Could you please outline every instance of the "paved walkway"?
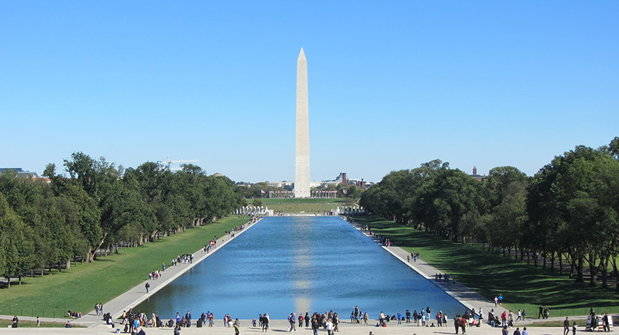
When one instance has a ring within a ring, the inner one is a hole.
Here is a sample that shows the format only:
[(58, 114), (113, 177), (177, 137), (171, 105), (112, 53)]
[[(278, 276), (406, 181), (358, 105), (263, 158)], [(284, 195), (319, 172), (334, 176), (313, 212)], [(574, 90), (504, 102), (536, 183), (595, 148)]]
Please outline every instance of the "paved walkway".
[[(111, 313), (112, 317), (116, 318), (122, 315), (123, 311), (130, 309), (134, 307), (154, 294), (171, 282), (220, 249), (228, 243), (246, 231), (255, 224), (261, 221), (261, 218), (255, 221), (246, 223), (244, 229), (240, 231), (236, 231), (232, 234), (228, 234), (218, 239), (215, 248), (213, 248), (207, 253), (201, 249), (193, 253), (193, 263), (180, 263), (175, 266), (171, 266), (161, 273), (161, 277), (154, 280), (146, 280), (113, 299), (103, 304), (104, 313)], [(94, 310), (93, 310), (75, 321), (82, 323), (98, 323), (102, 322), (101, 316), (97, 316)], [(146, 292), (145, 285), (148, 281), (151, 285), (148, 293)]]
[[(338, 335), (367, 335), (371, 333), (375, 335), (446, 335), (455, 334), (453, 327), (421, 327), (404, 324), (400, 325), (393, 325), (383, 328), (371, 326), (352, 325), (347, 323), (341, 323)], [(70, 329), (58, 328), (32, 328), (0, 329), (0, 334), (35, 334), (58, 335), (71, 334), (98, 335), (113, 334), (115, 330), (108, 326), (101, 325), (91, 328), (74, 328)], [(266, 333), (261, 332), (261, 330), (250, 326), (250, 321), (241, 320), (240, 334), (276, 334), (286, 333), (289, 329), (288, 324), (285, 320), (272, 320), (270, 324), (270, 330)], [(200, 328), (194, 327), (182, 329), (181, 335), (205, 334), (214, 335), (234, 335), (234, 329), (230, 327), (223, 327), (219, 321), (214, 328)], [(562, 327), (528, 327), (529, 335), (562, 335)], [(501, 335), (501, 329), (487, 326), (480, 327), (468, 327), (465, 334), (480, 335)], [(173, 329), (165, 328), (144, 328), (147, 335), (172, 335)], [(294, 334), (313, 334), (310, 328), (298, 328)], [(321, 329), (318, 334), (325, 335), (328, 333)], [(516, 328), (509, 328), (509, 334), (513, 333)], [(610, 333), (603, 334), (617, 334), (614, 328)], [(579, 327), (578, 332), (584, 331), (583, 327)]]
[[(487, 313), (494, 309), (495, 315), (500, 315), (505, 309), (500, 306), (495, 306), (493, 301), (490, 301), (472, 289), (452, 280), (448, 282), (435, 280), (434, 275), (443, 272), (419, 258), (418, 257), (416, 262), (405, 260), (411, 253), (400, 247), (394, 246), (387, 247), (383, 246), (383, 248), (415, 271), (434, 284), (468, 308), (474, 308), (476, 312), (481, 308), (483, 312), (483, 317), (487, 318)], [(348, 221), (357, 229), (370, 238), (374, 239), (374, 235), (370, 235), (354, 222)]]

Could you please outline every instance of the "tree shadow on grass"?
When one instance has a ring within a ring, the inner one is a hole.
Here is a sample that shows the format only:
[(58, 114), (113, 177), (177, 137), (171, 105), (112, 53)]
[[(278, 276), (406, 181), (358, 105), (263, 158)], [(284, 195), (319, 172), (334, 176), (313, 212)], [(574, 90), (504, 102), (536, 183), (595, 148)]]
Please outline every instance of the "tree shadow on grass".
[(489, 298), (501, 294), (505, 297), (507, 303), (559, 306), (564, 305), (566, 307), (555, 307), (556, 310), (595, 307), (619, 307), (619, 295), (611, 289), (605, 289), (576, 283), (565, 275), (516, 261), (508, 257), (491, 253), (479, 245), (457, 243), (439, 239), (428, 233), (416, 231), (409, 227), (396, 225), (390, 221), (369, 217), (359, 220), (362, 225), (369, 225), (375, 233), (389, 238), (396, 245), (413, 250), (420, 251), (422, 257), (428, 264), (453, 275), (457, 281), (469, 287), (477, 289), (479, 293)]

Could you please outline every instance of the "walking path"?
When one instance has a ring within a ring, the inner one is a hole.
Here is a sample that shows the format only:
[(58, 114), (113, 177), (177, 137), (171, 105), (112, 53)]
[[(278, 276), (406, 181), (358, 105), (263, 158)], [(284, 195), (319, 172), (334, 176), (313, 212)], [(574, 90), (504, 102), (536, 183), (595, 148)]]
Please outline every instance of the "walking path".
[[(233, 232), (234, 235), (230, 234), (225, 235), (217, 239), (216, 246), (207, 253), (201, 249), (193, 253), (193, 259), (192, 263), (178, 263), (177, 265), (166, 268), (166, 270), (161, 272), (161, 277), (154, 280), (146, 280), (113, 299), (103, 304), (104, 313), (110, 313), (114, 319), (122, 315), (123, 311), (129, 310), (156, 293), (161, 289), (180, 276), (223, 247), (228, 243), (262, 220), (258, 219), (252, 223), (251, 221), (246, 224), (243, 230)], [(103, 316), (97, 316), (95, 311), (93, 310), (75, 321), (85, 323), (100, 323)], [(146, 293), (145, 284), (150, 282), (150, 290)], [(145, 277), (149, 274), (144, 273)]]
[[(448, 281), (436, 281), (434, 275), (443, 272), (419, 258), (415, 262), (406, 260), (407, 256), (411, 256), (409, 252), (400, 247), (395, 246), (383, 247), (385, 250), (428, 280), (443, 290), (466, 307), (470, 309), (473, 308), (477, 311), (482, 307), (484, 320), (487, 316), (487, 313), (494, 309), (495, 315), (500, 315), (502, 312), (507, 310), (499, 305), (495, 306), (494, 302), (489, 300), (482, 296), (474, 290), (453, 280)], [(357, 229), (362, 233), (368, 237), (374, 239), (374, 235), (370, 235), (354, 222), (348, 221)]]
[[(338, 335), (367, 335), (371, 333), (375, 335), (446, 335), (455, 334), (454, 328), (450, 326), (444, 327), (422, 327), (409, 324), (393, 325), (383, 328), (373, 326), (353, 325), (348, 322), (341, 322)], [(70, 334), (91, 335), (113, 334), (115, 329), (104, 325), (100, 325), (92, 328), (74, 328), (70, 329), (60, 328), (32, 328), (0, 329), (0, 334), (35, 334), (58, 335)], [(288, 332), (289, 327), (286, 320), (271, 320), (270, 327), (268, 333), (263, 333), (260, 328), (251, 327), (251, 320), (241, 320), (240, 334), (276, 334)], [(214, 328), (207, 327), (199, 328), (194, 326), (189, 328), (182, 328), (181, 335), (205, 334), (214, 335), (233, 335), (235, 330), (231, 327), (222, 327), (219, 321)], [(562, 335), (562, 327), (528, 327), (529, 335)], [(481, 335), (501, 335), (501, 328), (483, 327), (467, 327), (466, 334)], [(164, 328), (144, 328), (147, 335), (169, 335), (173, 332), (172, 328), (162, 327)], [(308, 328), (298, 327), (295, 334), (312, 334), (312, 330)], [(327, 335), (326, 331), (320, 329), (318, 334)], [(617, 334), (614, 327), (609, 334)], [(578, 327), (578, 332), (584, 331), (584, 327)], [(511, 328), (509, 332), (511, 334), (515, 328)]]

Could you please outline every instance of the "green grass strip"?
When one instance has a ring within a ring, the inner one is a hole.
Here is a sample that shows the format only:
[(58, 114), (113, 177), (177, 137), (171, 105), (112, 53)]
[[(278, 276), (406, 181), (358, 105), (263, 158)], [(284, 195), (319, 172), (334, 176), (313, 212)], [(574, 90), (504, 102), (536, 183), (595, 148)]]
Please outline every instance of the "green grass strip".
[(490, 300), (498, 294), (504, 295), (506, 307), (513, 311), (525, 309), (528, 317), (537, 317), (539, 304), (551, 306), (550, 316), (586, 315), (592, 306), (597, 314), (610, 313), (619, 313), (619, 294), (612, 288), (592, 287), (585, 283), (579, 285), (567, 276), (514, 260), (488, 251), (479, 244), (464, 244), (438, 239), (430, 234), (418, 231), (409, 226), (397, 225), (392, 221), (374, 217), (356, 218), (362, 224), (371, 226), (375, 233), (388, 237), (397, 245), (407, 250), (418, 252), (423, 260), (443, 272), (455, 276), (456, 280), (477, 291)]
[(223, 236), (225, 232), (248, 221), (248, 217), (232, 216), (201, 227), (192, 228), (185, 231), (139, 247), (120, 249), (119, 254), (103, 257), (92, 263), (78, 263), (73, 265), (70, 270), (33, 278), (25, 278), (23, 284), (0, 290), (0, 314), (49, 317), (64, 317), (67, 310), (77, 311), (86, 313), (93, 309), (95, 303), (100, 302), (104, 303), (125, 292), (147, 278), (148, 273), (159, 268), (163, 262), (168, 264), (173, 257), (182, 254), (196, 251), (212, 238)]

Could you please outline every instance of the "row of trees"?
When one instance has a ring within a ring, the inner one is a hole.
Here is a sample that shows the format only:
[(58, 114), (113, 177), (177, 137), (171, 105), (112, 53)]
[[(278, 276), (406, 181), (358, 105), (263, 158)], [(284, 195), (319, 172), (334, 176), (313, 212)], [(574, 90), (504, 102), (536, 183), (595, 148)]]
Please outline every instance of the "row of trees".
[(437, 160), (422, 164), (419, 168), (392, 172), (362, 195), (360, 204), (371, 212), (394, 220), (401, 224), (409, 224), (443, 238), (458, 242), (483, 242), (493, 249), (516, 256), (520, 259), (547, 267), (562, 269), (564, 261), (569, 263), (570, 275), (581, 283), (587, 273), (592, 285), (599, 278), (606, 287), (611, 276), (618, 282), (617, 256), (619, 249), (619, 138), (614, 138), (608, 146), (597, 149), (580, 146), (555, 158), (532, 177), (527, 176), (516, 168), (508, 166), (491, 169), (487, 177), (480, 180)]
[(53, 163), (47, 166), (43, 175), (51, 179), (51, 183), (35, 180), (10, 173), (0, 174), (0, 270), (5, 278), (18, 278), (35, 273), (43, 274), (46, 269), (68, 268), (72, 260), (94, 261), (98, 253), (112, 250), (120, 246), (137, 246), (192, 226), (203, 225), (228, 214), (240, 206), (243, 200), (232, 181), (222, 176), (208, 176), (200, 167), (185, 164), (180, 171), (172, 171), (167, 167), (157, 163), (147, 162), (136, 168), (125, 169), (118, 167), (102, 158), (97, 160), (82, 153), (74, 153), (69, 160), (64, 161), (65, 175), (58, 174)]

